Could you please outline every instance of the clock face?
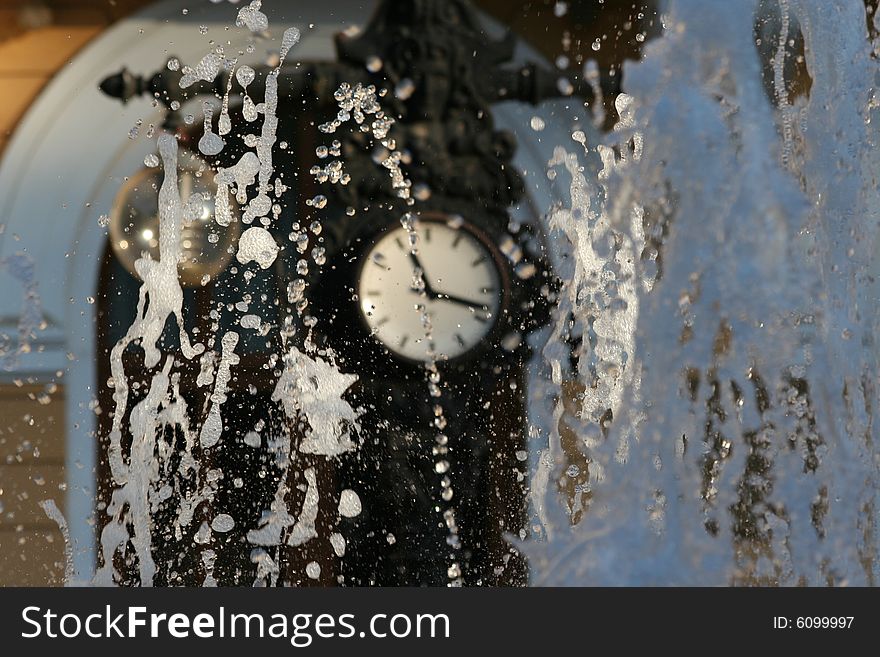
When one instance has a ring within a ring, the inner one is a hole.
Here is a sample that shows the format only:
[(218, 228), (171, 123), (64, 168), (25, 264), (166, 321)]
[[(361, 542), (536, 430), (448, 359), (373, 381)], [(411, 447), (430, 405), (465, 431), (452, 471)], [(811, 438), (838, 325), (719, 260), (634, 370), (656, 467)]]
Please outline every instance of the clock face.
[[(455, 358), (475, 347), (488, 335), (496, 322), (501, 300), (501, 279), (495, 261), (487, 247), (468, 230), (450, 224), (422, 219), (415, 228), (419, 238), (418, 256), (412, 256), (408, 232), (402, 226), (389, 230), (369, 249), (361, 269), (357, 290), (361, 311), (374, 336), (395, 354), (414, 360), (428, 361), (430, 346), (438, 358)], [(418, 304), (424, 305), (432, 325), (432, 345), (428, 341)], [(414, 288), (415, 267), (422, 268), (426, 289), (424, 295)]]

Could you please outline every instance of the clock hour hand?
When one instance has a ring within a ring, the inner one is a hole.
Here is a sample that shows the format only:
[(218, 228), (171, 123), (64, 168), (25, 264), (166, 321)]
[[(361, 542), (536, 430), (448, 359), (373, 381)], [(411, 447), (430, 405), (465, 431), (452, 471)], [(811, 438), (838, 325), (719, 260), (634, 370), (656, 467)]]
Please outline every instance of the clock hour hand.
[(427, 297), (432, 300), (438, 297), (437, 293), (433, 289), (428, 279), (427, 274), (417, 255), (411, 251), (410, 254), (410, 259), (417, 270), (421, 272), (421, 279), (424, 285), (424, 291)]
[(427, 297), (432, 300), (445, 300), (460, 305), (466, 306), (473, 309), (485, 309), (486, 304), (469, 300), (458, 296), (444, 293), (439, 293), (434, 290), (429, 281), (425, 270), (417, 254), (411, 251), (409, 255), (414, 267), (421, 272), (421, 279), (424, 285), (424, 290)]

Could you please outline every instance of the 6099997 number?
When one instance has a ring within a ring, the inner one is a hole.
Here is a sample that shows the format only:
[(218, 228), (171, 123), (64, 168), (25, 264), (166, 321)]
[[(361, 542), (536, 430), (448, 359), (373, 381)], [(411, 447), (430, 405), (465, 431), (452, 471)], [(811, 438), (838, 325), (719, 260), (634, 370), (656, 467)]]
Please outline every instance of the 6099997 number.
[(795, 622), (795, 627), (802, 629), (846, 629), (850, 628), (854, 620), (854, 616), (842, 616), (840, 617), (798, 617)]
[(802, 629), (848, 629), (852, 627), (854, 620), (854, 616), (847, 616), (829, 617), (825, 616), (803, 617), (799, 617), (793, 619), (783, 616), (776, 616), (773, 620), (773, 625), (774, 629), (789, 629), (793, 628)]

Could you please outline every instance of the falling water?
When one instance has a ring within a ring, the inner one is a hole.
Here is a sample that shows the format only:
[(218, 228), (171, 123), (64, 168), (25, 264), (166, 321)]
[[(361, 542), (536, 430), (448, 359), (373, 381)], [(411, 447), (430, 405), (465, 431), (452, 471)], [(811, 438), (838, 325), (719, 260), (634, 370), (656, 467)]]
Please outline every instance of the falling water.
[[(159, 137), (159, 150), (165, 174), (159, 197), (160, 256), (156, 262), (147, 253), (135, 264), (142, 280), (136, 319), (111, 355), (115, 406), (110, 441), (111, 473), (115, 486), (101, 538), (103, 564), (95, 581), (105, 585), (122, 579), (116, 565), (121, 556), (138, 567), (140, 584), (150, 586), (157, 572), (151, 539), (158, 530), (153, 515), (161, 503), (175, 498), (179, 505), (173, 533), (179, 539), (194, 520), (197, 508), (211, 508), (224, 473), (211, 465), (211, 455), (221, 447), (228, 387), (240, 358), (236, 351), (241, 335), (233, 330), (222, 334), (219, 358), (202, 344), (191, 345), (182, 320), (182, 292), (176, 273), (184, 206), (177, 188), (177, 141), (172, 135)], [(342, 397), (358, 377), (340, 372), (329, 349), (318, 350), (307, 335), (301, 350), (288, 342), (298, 325), (315, 326), (304, 297), (306, 280), (298, 277), (289, 284), (288, 297), (299, 319), (286, 318), (281, 332), (283, 368), (272, 397), (292, 422), (300, 425), (303, 435), (294, 448), (289, 435), (278, 438), (266, 436), (281, 471), (275, 496), (257, 526), (246, 533), (256, 571), (255, 585), (276, 584), (279, 573), (278, 546), (298, 547), (314, 539), (328, 540), (338, 558), (345, 554), (346, 539), (339, 531), (320, 538), (316, 528), (320, 493), (314, 467), (303, 470), (307, 487), (301, 508), (294, 514), (289, 507), (289, 471), (294, 451), (331, 459), (356, 448), (350, 433), (359, 431), (358, 414)], [(182, 89), (200, 80), (212, 82), (224, 66), (231, 72), (222, 101), (218, 131), (213, 133), (213, 106), (203, 102), (204, 130), (197, 147), (206, 155), (217, 155), (226, 144), (220, 134), (230, 134), (229, 96), (234, 78), (242, 89), (243, 118), (249, 123), (264, 115), (260, 136), (247, 135), (244, 142), (250, 147), (233, 166), (216, 168), (215, 222), (223, 229), (235, 221), (229, 194), (234, 190), (237, 204), (244, 209), (240, 221), (251, 226), (241, 233), (235, 255), (239, 264), (257, 263), (262, 270), (272, 266), (281, 250), (268, 228), (277, 220), (286, 187), (274, 174), (273, 154), (278, 126), (278, 79), (284, 59), (300, 39), (299, 29), (291, 28), (283, 33), (278, 65), (265, 75), (265, 101), (255, 106), (247, 92), (257, 73), (250, 67), (223, 60), (220, 49), (205, 56), (195, 68), (183, 67)], [(411, 184), (401, 170), (401, 157), (387, 133), (393, 121), (382, 112), (375, 87), (343, 84), (335, 94), (340, 110), (332, 120), (320, 126), (320, 131), (330, 135), (348, 123), (388, 149), (388, 156), (382, 163), (400, 197), (408, 199)], [(162, 359), (156, 344), (170, 316), (177, 324), (184, 359), (201, 356), (197, 386), (213, 386), (201, 426), (189, 426), (186, 404), (180, 394), (173, 355)], [(149, 379), (147, 396), (126, 415), (130, 387), (122, 356), (132, 344), (144, 349), (146, 368), (162, 367)], [(228, 513), (216, 513), (195, 532), (195, 544), (203, 546), (204, 585), (215, 585), (213, 536), (230, 532), (239, 521)], [(346, 185), (350, 179), (340, 159), (312, 169), (316, 182)], [(238, 23), (257, 33), (269, 26), (257, 0), (239, 11)], [(176, 469), (166, 444), (159, 437), (168, 426), (183, 432), (186, 448)], [(338, 496), (339, 518), (357, 517), (363, 506), (358, 492), (345, 488)], [(261, 330), (262, 318), (247, 312), (247, 303), (241, 303), (239, 325), (243, 330)], [(319, 159), (341, 156), (339, 141), (316, 149)], [(308, 234), (293, 232), (290, 237), (302, 254), (308, 249)], [(250, 445), (262, 445), (261, 423), (243, 439)], [(322, 566), (313, 560), (304, 567), (308, 578), (319, 578)], [(425, 379), (433, 394), (439, 380), (434, 362)], [(316, 246), (308, 253), (316, 266), (324, 264), (323, 247)], [(127, 416), (133, 440), (131, 447), (123, 448), (123, 425)], [(326, 206), (327, 198), (320, 194), (306, 203), (319, 211)], [(304, 277), (311, 263), (303, 257), (295, 268)], [(456, 528), (452, 509), (443, 514), (453, 535)], [(316, 236), (322, 231), (319, 219), (308, 228)], [(441, 408), (434, 424), (442, 431), (444, 420)], [(457, 565), (452, 564), (450, 578), (458, 581)], [(443, 499), (448, 502), (452, 490), (446, 484)], [(206, 343), (210, 350), (216, 337), (208, 335)], [(416, 221), (406, 214), (405, 226)], [(257, 184), (252, 197), (247, 188)]]
[[(220, 357), (214, 372), (214, 355), (201, 344), (192, 344), (183, 323), (183, 294), (177, 273), (186, 208), (177, 184), (178, 146), (175, 136), (163, 133), (157, 141), (165, 176), (159, 194), (159, 260), (145, 252), (135, 265), (142, 282), (135, 321), (111, 353), (111, 364), (114, 408), (109, 454), (114, 490), (106, 512), (110, 519), (101, 533), (102, 563), (94, 582), (106, 585), (122, 579), (116, 564), (121, 555), (137, 564), (140, 584), (151, 585), (157, 570), (153, 555), (154, 513), (164, 501), (176, 496), (179, 507), (173, 533), (179, 538), (201, 504), (212, 502), (224, 473), (201, 462), (196, 450), (203, 460), (217, 448), (224, 428), (223, 409), (233, 369), (241, 360), (235, 352), (240, 336), (233, 330), (222, 335)], [(272, 223), (266, 216), (273, 207), (269, 195), (273, 173), (272, 150), (276, 142), (278, 92), (277, 79), (285, 55), (299, 41), (299, 30), (290, 27), (282, 38), (282, 56), (277, 68), (267, 73), (262, 132), (254, 141), (255, 150), (246, 152), (235, 167), (218, 170), (215, 213), (218, 226), (227, 227), (233, 219), (228, 197), (229, 185), (235, 184), (238, 201), (245, 209), (241, 220), (248, 225), (258, 218), (265, 227)], [(178, 390), (179, 374), (172, 372), (175, 362), (173, 355), (162, 356), (157, 344), (170, 317), (177, 324), (183, 358), (190, 360), (203, 353), (198, 386), (213, 385), (206, 416), (200, 427), (190, 427), (186, 403)], [(242, 265), (255, 260), (264, 270), (274, 261), (280, 247), (264, 226), (251, 226), (240, 237), (236, 257)], [(148, 381), (146, 396), (126, 415), (130, 386), (122, 357), (133, 344), (143, 349), (146, 369), (162, 365)], [(214, 81), (224, 63), (220, 49), (205, 56), (194, 69), (184, 66), (180, 86), (186, 89), (198, 80)], [(213, 108), (206, 101), (203, 105), (205, 127), (198, 149), (206, 155), (217, 155), (224, 146), (224, 139), (212, 131)], [(223, 534), (235, 527), (235, 517), (219, 512), (196, 532), (195, 542), (210, 546), (212, 533)], [(167, 426), (183, 431), (186, 449), (176, 469), (167, 445), (159, 437)], [(260, 27), (265, 17), (259, 10), (259, 1), (242, 9), (243, 21), (251, 28)], [(209, 547), (202, 552), (206, 585), (214, 584), (213, 566), (216, 553)], [(260, 317), (246, 314), (238, 321), (242, 329), (260, 329)], [(253, 70), (243, 66), (236, 77), (244, 89), (253, 78)], [(230, 132), (223, 118), (228, 119), (228, 100), (223, 101), (220, 132)], [(124, 449), (123, 437), (126, 418), (133, 443)], [(257, 181), (257, 194), (248, 201), (247, 187)], [(308, 527), (309, 509), (303, 508), (301, 521)], [(283, 459), (289, 452), (289, 444), (278, 447)], [(313, 501), (314, 495), (306, 494), (306, 507)], [(257, 532), (254, 543), (260, 544), (262, 536)], [(309, 532), (301, 530), (298, 535), (308, 538)]]
[[(532, 479), (532, 499), (544, 540), (526, 543), (536, 584), (874, 584), (880, 572), (877, 556), (878, 458), (876, 444), (878, 289), (876, 270), (878, 217), (876, 64), (861, 1), (829, 3), (818, 0), (743, 0), (737, 3), (669, 0), (662, 36), (646, 46), (643, 61), (626, 66), (617, 127), (595, 144), (577, 130), (548, 163), (552, 174), (569, 181), (570, 205), (548, 210), (546, 228), (559, 249), (569, 252), (550, 336), (537, 357), (550, 374), (533, 384), (535, 425), (548, 428)], [(154, 581), (152, 511), (165, 499), (179, 500), (172, 531), (179, 536), (196, 520), (195, 509), (213, 500), (224, 473), (199, 459), (222, 441), (227, 385), (239, 362), (239, 336), (263, 328), (264, 318), (241, 309), (237, 328), (192, 344), (182, 321), (183, 297), (176, 270), (184, 208), (177, 189), (177, 141), (165, 134), (157, 141), (165, 176), (159, 199), (160, 258), (144, 255), (136, 265), (142, 281), (136, 319), (111, 355), (114, 408), (109, 457), (114, 489), (101, 539), (102, 563), (96, 583), (120, 581), (114, 558), (132, 548), (142, 585)], [(278, 583), (278, 548), (325, 540), (337, 558), (345, 557), (346, 539), (340, 530), (321, 537), (316, 523), (322, 492), (314, 467), (304, 468), (302, 507), (291, 509), (288, 477), (295, 451), (332, 458), (353, 449), (360, 414), (343, 397), (358, 377), (340, 372), (333, 351), (317, 349), (307, 336), (295, 347), (290, 317), (281, 328), (281, 375), (271, 399), (305, 428), (301, 443), (261, 434), (261, 424), (243, 439), (248, 445), (270, 444), (281, 474), (273, 499), (247, 537), (257, 586)], [(282, 38), (280, 64), (265, 75), (265, 101), (257, 106), (247, 93), (256, 73), (214, 51), (183, 73), (181, 87), (214, 80), (224, 66), (231, 72), (216, 134), (212, 129), (213, 108), (206, 104), (203, 153), (218, 153), (231, 129), (227, 103), (235, 75), (247, 124), (263, 115), (262, 130), (236, 164), (216, 171), (215, 219), (222, 229), (234, 221), (230, 193), (244, 210), (236, 260), (268, 269), (281, 249), (269, 229), (278, 218), (285, 188), (274, 175), (279, 71), (300, 33), (292, 27)], [(343, 85), (336, 94), (340, 112), (319, 128), (327, 136), (347, 124), (387, 147), (384, 164), (401, 199), (410, 199), (410, 188), (374, 88)], [(202, 426), (191, 426), (172, 356), (162, 356), (156, 344), (169, 317), (177, 323), (183, 359), (200, 358), (199, 386), (213, 386)], [(322, 230), (319, 220), (289, 238), (302, 257), (287, 291), (302, 326), (314, 327), (304, 295), (309, 268), (323, 265), (323, 251), (310, 240)], [(194, 531), (208, 586), (214, 584), (215, 537), (231, 531), (241, 519), (217, 512)], [(155, 369), (142, 400), (127, 413), (129, 386), (122, 356), (131, 345), (143, 349), (146, 368)], [(557, 484), (572, 472), (562, 448), (562, 432), (573, 432), (588, 464), (587, 478), (563, 501)], [(335, 143), (319, 146), (311, 173), (319, 184), (347, 182)], [(176, 470), (154, 436), (169, 424), (183, 432), (185, 449)], [(438, 446), (443, 447), (442, 381), (433, 358), (424, 374), (436, 406)], [(237, 23), (257, 34), (269, 28), (259, 0), (240, 9)], [(356, 517), (369, 500), (346, 488), (335, 502), (338, 518)], [(457, 539), (453, 506), (444, 506), (452, 547)], [(756, 24), (772, 37), (764, 50), (755, 47)], [(413, 214), (401, 217), (418, 254)], [(789, 34), (803, 39), (803, 61), (791, 51)], [(318, 580), (323, 565), (310, 560), (304, 574)], [(320, 194), (308, 202), (318, 212), (328, 201)], [(450, 581), (460, 582), (455, 559), (448, 564)], [(123, 421), (135, 441), (123, 449)], [(588, 67), (585, 77), (598, 89), (597, 70)], [(773, 65), (762, 73), (761, 56), (769, 52)], [(451, 502), (451, 487), (444, 482), (441, 500)]]
[[(18, 318), (16, 339), (5, 333), (0, 333), (0, 370), (13, 371), (18, 366), (20, 356), (30, 352), (32, 343), (37, 339), (38, 333), (48, 326), (43, 314), (37, 287), (33, 260), (27, 253), (19, 252), (14, 255), (0, 259), (0, 272), (7, 272), (22, 288), (22, 307)], [(0, 235), (5, 227), (0, 224)]]
[[(556, 489), (548, 483), (540, 500), (550, 540), (531, 547), (534, 580), (542, 584), (874, 584), (880, 571), (877, 556), (878, 457), (876, 443), (878, 291), (876, 272), (878, 216), (876, 106), (877, 63), (867, 36), (864, 3), (782, 0), (709, 3), (699, 0), (669, 0), (662, 36), (645, 48), (643, 61), (625, 67), (625, 121), (600, 144), (586, 146), (604, 161), (598, 181), (577, 167), (578, 149), (559, 151), (551, 166), (562, 166), (571, 179), (571, 207), (551, 213), (551, 224), (577, 259), (558, 312), (572, 317), (584, 337), (574, 376), (583, 392), (576, 412), (549, 407), (553, 422), (576, 427), (590, 470), (588, 511), (577, 525), (559, 511)], [(774, 27), (772, 85), (765, 87), (755, 37), (756, 23)], [(551, 483), (564, 466), (558, 436), (551, 435), (542, 464)], [(557, 387), (562, 377), (558, 333), (544, 351)], [(803, 38), (805, 59), (789, 51), (788, 33)], [(790, 93), (797, 81), (782, 74), (801, 75), (800, 96)]]

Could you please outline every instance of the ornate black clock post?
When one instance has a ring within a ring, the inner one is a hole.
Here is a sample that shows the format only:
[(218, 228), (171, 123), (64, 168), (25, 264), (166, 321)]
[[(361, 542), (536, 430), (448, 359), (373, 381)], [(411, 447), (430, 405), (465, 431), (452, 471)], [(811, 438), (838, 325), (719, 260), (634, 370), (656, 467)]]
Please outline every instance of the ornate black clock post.
[[(337, 40), (340, 60), (364, 71), (378, 59), (383, 67), (370, 82), (393, 91), (384, 99), (389, 114), (399, 119), (393, 137), (410, 158), (405, 167), (417, 198), (419, 257), (413, 257), (400, 218), (408, 209), (393, 193), (386, 174), (374, 165), (362, 135), (354, 135), (343, 152), (355, 182), (338, 201), (368, 211), (357, 221), (338, 221), (338, 262), (354, 261), (351, 267), (340, 266), (312, 287), (318, 311), (334, 318), (328, 340), (362, 374), (356, 395), (367, 410), (362, 450), (346, 463), (344, 477), (354, 485), (367, 478), (374, 492), (365, 514), (346, 531), (359, 537), (341, 567), (347, 581), (357, 584), (446, 584), (460, 572), (465, 583), (513, 584), (525, 581), (525, 566), (503, 538), (505, 534), (517, 535), (523, 527), (525, 466), (515, 455), (525, 449), (522, 365), (527, 353), (523, 337), (545, 319), (550, 285), (538, 245), (526, 231), (511, 232), (508, 209), (523, 196), (523, 183), (511, 162), (517, 144), (512, 134), (495, 129), (490, 104), (505, 97), (534, 101), (556, 92), (557, 78), (533, 66), (518, 70), (504, 68), (513, 55), (514, 39), (490, 42), (466, 1), (383, 2), (362, 36)], [(424, 273), (434, 345), (428, 344), (413, 307), (421, 301), (412, 288), (413, 264)], [(448, 359), (439, 364), (442, 392), (438, 399), (430, 395), (423, 364), (430, 347)], [(435, 426), (437, 406), (444, 410), (445, 427)], [(341, 291), (328, 299), (322, 291)]]
[[(341, 82), (369, 84), (389, 91), (380, 100), (386, 113), (397, 120), (392, 132), (416, 201), (410, 208), (396, 194), (365, 133), (336, 134), (351, 184), (328, 191), (321, 238), (327, 264), (309, 275), (309, 313), (318, 319), (312, 339), (334, 350), (341, 370), (359, 374), (349, 400), (363, 411), (358, 451), (342, 456), (334, 470), (337, 487), (362, 490), (364, 511), (342, 524), (349, 546), (338, 570), (342, 583), (360, 585), (522, 584), (526, 566), (505, 537), (523, 530), (527, 465), (516, 456), (525, 450), (523, 364), (528, 355), (525, 337), (548, 319), (554, 284), (542, 254), (541, 240), (529, 226), (514, 226), (507, 211), (524, 196), (524, 183), (512, 164), (517, 142), (511, 133), (495, 129), (491, 104), (506, 99), (534, 102), (560, 95), (560, 75), (537, 65), (511, 66), (515, 39), (489, 40), (467, 0), (384, 0), (362, 34), (337, 36), (338, 63), (304, 63), (281, 70), (279, 118), (298, 126), (289, 139), (294, 148), (307, 141), (308, 126), (336, 113), (332, 95)], [(139, 93), (152, 94), (170, 106), (201, 94), (224, 94), (226, 77), (182, 91), (177, 83), (179, 74), (164, 70), (146, 81), (124, 71), (101, 84), (105, 92), (125, 99)], [(414, 254), (401, 219), (409, 211), (415, 214), (419, 249)], [(422, 305), (432, 327), (427, 334), (415, 306)], [(439, 398), (428, 391), (430, 376), (439, 380)], [(589, 96), (588, 86), (572, 81), (578, 95)], [(310, 153), (295, 164), (307, 169)], [(249, 91), (259, 96), (259, 77)], [(308, 226), (309, 217), (293, 219)]]

